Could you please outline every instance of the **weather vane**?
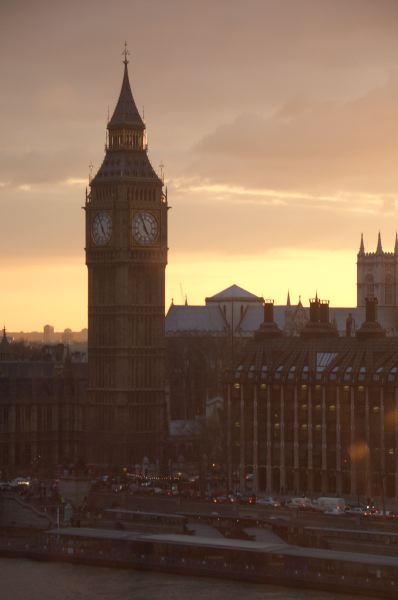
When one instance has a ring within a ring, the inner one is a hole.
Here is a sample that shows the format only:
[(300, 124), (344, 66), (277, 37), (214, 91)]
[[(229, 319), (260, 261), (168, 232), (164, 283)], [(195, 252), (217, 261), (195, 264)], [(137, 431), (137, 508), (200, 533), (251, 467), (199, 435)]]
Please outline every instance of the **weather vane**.
[(127, 47), (127, 41), (125, 41), (124, 45), (124, 49), (122, 53), (124, 56), (124, 61), (123, 61), (125, 65), (127, 65), (129, 61), (128, 62), (127, 56), (131, 55)]

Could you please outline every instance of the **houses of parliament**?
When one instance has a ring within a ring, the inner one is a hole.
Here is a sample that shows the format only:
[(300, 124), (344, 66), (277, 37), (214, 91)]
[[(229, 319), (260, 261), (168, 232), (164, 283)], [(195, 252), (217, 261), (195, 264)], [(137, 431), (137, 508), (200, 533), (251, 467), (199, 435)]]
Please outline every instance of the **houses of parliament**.
[[(4, 328), (0, 346), (0, 476), (51, 472), (60, 466), (104, 470), (119, 467), (157, 475), (177, 462), (193, 472), (205, 453), (210, 459), (214, 448), (204, 448), (201, 436), (209, 418), (218, 417), (221, 471), (229, 488), (251, 487), (251, 491), (356, 494), (384, 494), (398, 499), (398, 239), (393, 252), (384, 252), (380, 234), (375, 252), (367, 252), (362, 238), (357, 256), (357, 307), (334, 307), (316, 295), (308, 308), (300, 301), (279, 306), (235, 285), (207, 298), (203, 306), (171, 305), (165, 317), (165, 276), (168, 248), (168, 198), (162, 181), (148, 159), (145, 125), (133, 97), (125, 51), (121, 91), (108, 125), (105, 157), (85, 196), (85, 250), (88, 279), (88, 362), (78, 360), (66, 345), (56, 344), (30, 350), (21, 343), (11, 343)], [(367, 449), (356, 459), (355, 447)]]

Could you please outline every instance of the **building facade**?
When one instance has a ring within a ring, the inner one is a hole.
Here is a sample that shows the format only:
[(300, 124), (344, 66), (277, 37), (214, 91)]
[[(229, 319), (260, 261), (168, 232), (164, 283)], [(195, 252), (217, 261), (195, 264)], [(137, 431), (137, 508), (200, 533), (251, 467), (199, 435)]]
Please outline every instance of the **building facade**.
[(245, 489), (249, 475), (250, 485), (257, 493), (330, 494), (365, 498), (379, 496), (398, 498), (398, 338), (385, 337), (385, 332), (377, 322), (374, 310), (367, 311), (367, 319), (354, 336), (339, 337), (329, 322), (328, 304), (313, 300), (310, 307), (310, 319), (300, 337), (285, 338), (273, 320), (272, 312), (265, 319), (254, 340), (230, 376), (227, 400), (227, 446), (229, 487)]
[(107, 127), (108, 133), (105, 158), (98, 172), (92, 180), (86, 200), (86, 262), (88, 270), (88, 355), (89, 371), (88, 394), (88, 461), (94, 463), (128, 465), (142, 462), (144, 458), (151, 463), (161, 458), (166, 430), (164, 305), (165, 283), (165, 269), (167, 261), (167, 199), (163, 189), (163, 183), (152, 168), (148, 157), (144, 123), (133, 100), (125, 55), (122, 87), (116, 107)]

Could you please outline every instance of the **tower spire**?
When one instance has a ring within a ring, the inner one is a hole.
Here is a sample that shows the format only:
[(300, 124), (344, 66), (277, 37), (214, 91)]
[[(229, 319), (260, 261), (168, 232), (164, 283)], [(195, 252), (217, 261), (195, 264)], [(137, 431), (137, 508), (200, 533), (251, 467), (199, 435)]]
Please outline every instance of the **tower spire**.
[(124, 45), (124, 49), (122, 53), (124, 55), (124, 59), (123, 64), (124, 62), (125, 67), (127, 67), (128, 61), (127, 56), (131, 54), (130, 53), (127, 46), (127, 41), (125, 41)]
[(290, 307), (291, 305), (290, 295), (290, 291), (288, 289), (287, 298), (287, 302), (286, 300), (287, 307)]
[(95, 177), (90, 177), (90, 186), (96, 185), (101, 181), (108, 182), (122, 177), (126, 180), (136, 180), (144, 178), (162, 184), (162, 180), (158, 177), (149, 161), (147, 154), (148, 147), (144, 122), (137, 108), (132, 91), (129, 78), (128, 65), (130, 52), (125, 41), (123, 53), (123, 78), (120, 93), (114, 110), (110, 118), (108, 111), (107, 133), (105, 147), (105, 158)]
[(376, 254), (380, 254), (379, 255), (383, 253), (381, 238), (381, 235), (379, 230), (378, 237), (378, 241), (377, 245)]
[(398, 233), (396, 232), (395, 244), (394, 253), (396, 255), (398, 255)]
[(123, 63), (124, 65), (124, 73), (122, 85), (118, 101), (113, 114), (108, 124), (108, 129), (116, 129), (122, 127), (132, 127), (135, 129), (143, 131), (145, 126), (134, 100), (130, 84), (128, 70), (128, 61), (127, 57), (130, 53), (127, 48), (127, 42), (125, 42), (125, 47), (122, 53), (124, 57)]
[(359, 252), (360, 255), (364, 255), (365, 254), (364, 243), (363, 237), (363, 233), (361, 233), (361, 238)]

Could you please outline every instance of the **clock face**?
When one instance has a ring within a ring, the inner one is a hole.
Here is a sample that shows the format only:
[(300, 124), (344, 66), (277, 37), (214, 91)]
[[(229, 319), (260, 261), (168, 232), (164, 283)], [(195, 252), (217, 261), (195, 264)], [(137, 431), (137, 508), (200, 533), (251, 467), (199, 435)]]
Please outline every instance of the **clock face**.
[(146, 212), (138, 212), (134, 214), (132, 225), (132, 231), (133, 237), (136, 242), (140, 244), (151, 244), (157, 239), (158, 235), (158, 222), (156, 218), (153, 214)]
[(110, 241), (112, 233), (112, 219), (109, 213), (105, 212), (98, 212), (95, 216), (92, 222), (91, 232), (93, 241), (96, 245), (101, 246), (106, 245)]

